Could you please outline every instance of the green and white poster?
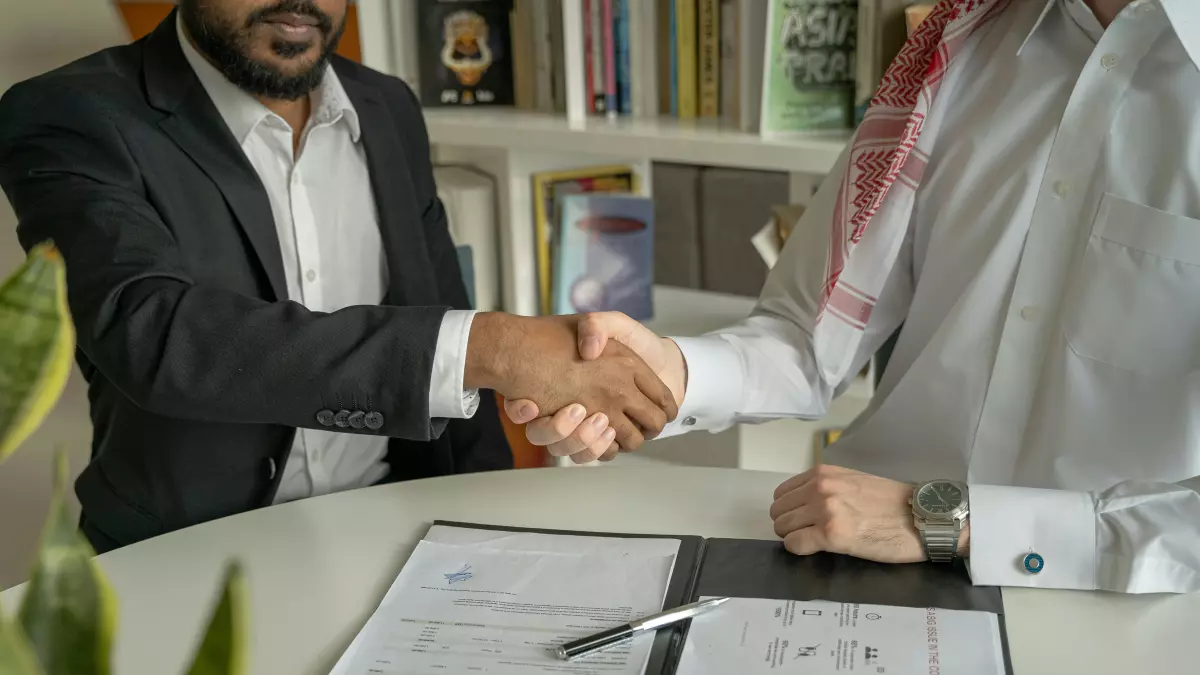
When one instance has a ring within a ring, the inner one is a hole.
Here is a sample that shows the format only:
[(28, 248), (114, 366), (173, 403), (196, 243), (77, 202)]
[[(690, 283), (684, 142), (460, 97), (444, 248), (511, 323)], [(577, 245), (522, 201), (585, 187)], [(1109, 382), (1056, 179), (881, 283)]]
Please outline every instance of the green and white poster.
[(849, 128), (853, 126), (855, 89), (854, 85), (858, 0), (768, 0), (771, 4), (768, 18), (761, 126), (763, 135), (774, 135)]

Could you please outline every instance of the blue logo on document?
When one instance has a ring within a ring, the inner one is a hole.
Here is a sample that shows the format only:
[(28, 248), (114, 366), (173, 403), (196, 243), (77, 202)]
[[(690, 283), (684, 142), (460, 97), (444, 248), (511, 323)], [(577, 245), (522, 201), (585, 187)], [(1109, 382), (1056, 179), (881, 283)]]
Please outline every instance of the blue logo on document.
[(458, 572), (447, 573), (443, 575), (449, 585), (470, 580), (473, 576), (470, 564), (465, 564)]

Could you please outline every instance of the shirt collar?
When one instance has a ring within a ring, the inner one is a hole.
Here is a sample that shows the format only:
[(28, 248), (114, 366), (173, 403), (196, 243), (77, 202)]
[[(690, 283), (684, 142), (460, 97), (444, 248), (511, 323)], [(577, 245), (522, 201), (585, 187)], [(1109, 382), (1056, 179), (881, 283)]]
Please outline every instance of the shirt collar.
[[(1200, 3), (1196, 0), (1133, 0), (1134, 10), (1143, 5), (1158, 5), (1165, 12), (1175, 32), (1195, 66), (1200, 67)], [(1041, 25), (1047, 15), (1056, 4), (1065, 0), (1044, 0), (1045, 5), (1040, 15), (1022, 42), (1019, 52)], [(1084, 0), (1068, 0), (1077, 3)]]
[[(184, 56), (240, 146), (258, 124), (269, 117), (280, 118), (252, 96), (229, 81), (203, 56), (195, 48), (185, 34), (182, 19), (177, 16), (176, 31)], [(358, 142), (361, 134), (358, 115), (333, 68), (328, 66), (322, 81), (312, 95), (313, 105), (310, 124), (335, 124), (339, 121), (345, 121), (353, 142)]]

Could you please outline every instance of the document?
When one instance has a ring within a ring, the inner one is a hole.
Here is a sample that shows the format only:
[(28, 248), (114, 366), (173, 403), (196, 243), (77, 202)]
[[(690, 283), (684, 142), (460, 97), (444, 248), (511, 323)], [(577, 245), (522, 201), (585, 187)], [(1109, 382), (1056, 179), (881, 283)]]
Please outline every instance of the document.
[(899, 607), (817, 601), (809, 602), (736, 598), (692, 621), (677, 675), (752, 675), (781, 672), (808, 675), (832, 675), (846, 673), (946, 675), (1005, 675), (998, 617), (988, 612)]
[(553, 651), (559, 644), (613, 627), (661, 610), (675, 556), (669, 544), (640, 542), (636, 546), (643, 555), (617, 550), (615, 541), (596, 542), (587, 555), (521, 549), (547, 543), (535, 535), (444, 528), (443, 536), (459, 543), (424, 540), (417, 547), (378, 608), (335, 667), (332, 675), (471, 673), (510, 675), (533, 673), (566, 673), (580, 675), (641, 675), (654, 640), (648, 635), (573, 662), (558, 660)]

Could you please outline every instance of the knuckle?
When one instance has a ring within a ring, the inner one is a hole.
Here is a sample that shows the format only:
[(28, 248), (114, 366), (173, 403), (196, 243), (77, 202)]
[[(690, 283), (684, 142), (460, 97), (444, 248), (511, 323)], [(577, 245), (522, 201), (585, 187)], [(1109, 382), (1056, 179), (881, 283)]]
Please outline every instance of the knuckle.
[(827, 475), (819, 475), (813, 480), (812, 485), (813, 489), (818, 495), (827, 496), (832, 494), (834, 489), (833, 482)]

